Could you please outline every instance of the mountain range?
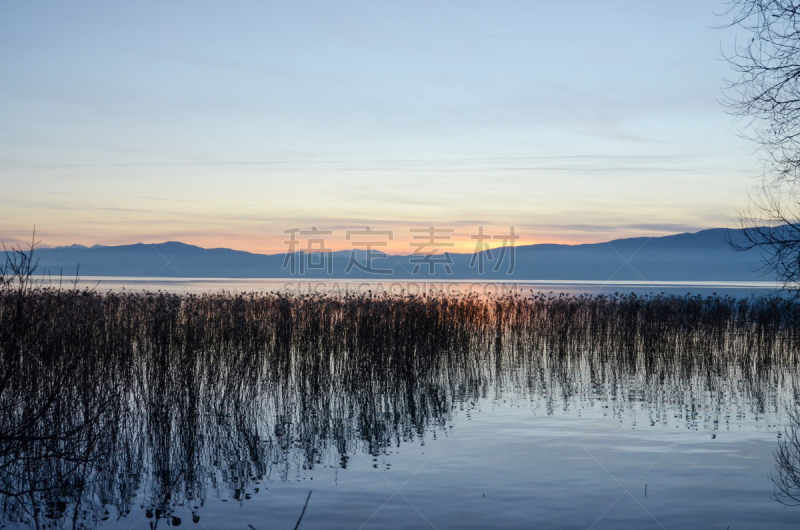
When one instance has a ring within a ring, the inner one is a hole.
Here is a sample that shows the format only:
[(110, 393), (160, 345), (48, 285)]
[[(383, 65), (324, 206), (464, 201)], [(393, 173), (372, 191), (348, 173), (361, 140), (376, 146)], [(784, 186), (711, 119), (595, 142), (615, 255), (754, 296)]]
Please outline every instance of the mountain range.
[[(496, 250), (472, 254), (451, 254), (450, 275), (442, 263), (435, 263), (432, 275), (427, 263), (415, 263), (419, 256), (391, 256), (376, 252), (371, 267), (394, 271), (390, 274), (372, 275), (355, 266), (346, 273), (352, 257), (364, 266), (367, 260), (363, 250), (334, 252), (328, 255), (295, 253), (288, 258), (286, 254), (263, 255), (224, 248), (207, 249), (179, 242), (86, 247), (79, 245), (36, 249), (40, 273), (66, 276), (115, 276), (185, 278), (311, 278), (399, 279), (549, 280), (692, 281), (741, 281), (774, 280), (774, 275), (763, 271), (763, 257), (758, 250), (734, 251), (729, 244), (745, 241), (742, 230), (710, 229), (702, 231), (665, 236), (620, 239), (602, 243), (572, 245), (552, 244), (517, 246), (512, 253), (507, 250), (501, 261), (500, 251)], [(307, 268), (300, 274), (299, 266), (292, 272), (291, 259), (297, 265), (308, 260), (325, 268)], [(482, 258), (485, 267), (482, 275), (477, 268)], [(327, 269), (326, 257), (330, 259), (330, 275)], [(414, 266), (421, 265), (415, 275)]]

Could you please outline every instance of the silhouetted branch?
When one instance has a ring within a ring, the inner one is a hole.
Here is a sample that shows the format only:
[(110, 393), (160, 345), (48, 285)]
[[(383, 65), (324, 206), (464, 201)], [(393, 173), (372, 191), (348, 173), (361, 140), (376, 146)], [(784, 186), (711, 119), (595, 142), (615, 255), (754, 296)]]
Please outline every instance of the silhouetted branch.
[(766, 251), (765, 268), (775, 272), (786, 288), (797, 291), (800, 278), (800, 236), (798, 232), (797, 197), (800, 174), (800, 10), (793, 0), (732, 0), (725, 15), (728, 19), (727, 26), (743, 29), (747, 37), (744, 42), (736, 42), (732, 52), (724, 57), (738, 77), (726, 82), (724, 102), (731, 113), (747, 120), (747, 136), (758, 146), (764, 166), (763, 180), (750, 207), (740, 213), (741, 224), (746, 228), (747, 244), (736, 246), (740, 251), (756, 247)]

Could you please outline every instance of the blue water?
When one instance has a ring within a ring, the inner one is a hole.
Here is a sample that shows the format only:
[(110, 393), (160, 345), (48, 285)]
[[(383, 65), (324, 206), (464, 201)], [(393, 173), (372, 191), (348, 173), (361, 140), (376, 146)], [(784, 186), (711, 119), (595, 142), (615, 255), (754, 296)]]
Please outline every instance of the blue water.
[(743, 297), (779, 294), (777, 283), (769, 281), (755, 282), (722, 281), (686, 282), (664, 281), (607, 281), (603, 282), (579, 281), (554, 281), (474, 282), (452, 281), (410, 282), (370, 282), (354, 280), (329, 280), (325, 281), (272, 279), (151, 278), (131, 277), (86, 277), (81, 279), (78, 285), (103, 290), (162, 290), (172, 292), (192, 292), (196, 293), (222, 291), (241, 292), (279, 291), (298, 294), (325, 293), (342, 294), (349, 293), (362, 294), (370, 292), (399, 294), (403, 292), (416, 294), (429, 293), (494, 295), (513, 294), (528, 295), (538, 293), (607, 295), (635, 293), (641, 295), (662, 293), (680, 295), (688, 294), (706, 296), (713, 295)]
[[(74, 499), (80, 499), (80, 519), (87, 528), (154, 528), (178, 525), (205, 528), (309, 528), (655, 528), (797, 528), (800, 509), (779, 502), (782, 469), (776, 455), (780, 448), (800, 463), (800, 445), (786, 442), (800, 435), (798, 358), (792, 329), (761, 336), (750, 322), (722, 325), (723, 340), (707, 340), (714, 331), (674, 322), (652, 352), (624, 332), (636, 319), (609, 328), (591, 327), (596, 335), (589, 341), (578, 326), (574, 336), (547, 328), (548, 319), (518, 342), (509, 334), (502, 344), (475, 335), (472, 345), (443, 350), (426, 333), (428, 317), (411, 320), (418, 330), (388, 345), (361, 333), (359, 347), (341, 337), (367, 324), (354, 318), (344, 330), (335, 327), (353, 312), (342, 308), (325, 338), (302, 329), (316, 313), (297, 310), (291, 341), (279, 344), (254, 331), (239, 334), (245, 341), (233, 342), (242, 321), (222, 319), (206, 330), (210, 346), (183, 347), (193, 335), (174, 332), (173, 351), (145, 339), (127, 354), (134, 360), (111, 373), (127, 393), (122, 407), (109, 411), (93, 435), (101, 441), (97, 456), (82, 462), (80, 455), (96, 438), (85, 438), (45, 458), (0, 469), (0, 487), (23, 491), (32, 484), (58, 484), (58, 491), (40, 491), (33, 500), (17, 496), (14, 510), (4, 506), (3, 519), (9, 526), (36, 527), (35, 519), (70, 528)], [(135, 279), (103, 280), (96, 288), (187, 290), (274, 290), (274, 281), (174, 281), (144, 284)], [(666, 285), (670, 288), (758, 293), (765, 285), (712, 284)], [(528, 284), (586, 294), (598, 284)], [(788, 490), (800, 500), (799, 478)], [(492, 337), (493, 326), (470, 328)], [(370, 367), (378, 349), (384, 364)], [(635, 288), (631, 283), (603, 288)], [(417, 315), (410, 309), (397, 318)], [(666, 288), (649, 284), (641, 289)]]
[[(634, 401), (615, 413), (607, 403), (548, 411), (541, 401), (486, 400), (455, 414), (447, 426), (420, 439), (398, 444), (383, 455), (354, 452), (344, 470), (338, 461), (324, 461), (313, 469), (305, 469), (298, 455), (260, 483), (247, 501), (231, 499), (234, 492), (224, 488), (209, 496), (200, 511), (199, 527), (211, 528), (294, 528), (309, 492), (313, 491), (301, 523), (302, 528), (703, 528), (796, 528), (800, 508), (789, 508), (771, 499), (773, 484), (767, 475), (776, 468), (773, 453), (779, 438), (780, 414), (754, 415), (723, 412), (692, 419), (680, 410), (653, 411)], [(126, 518), (103, 525), (109, 528), (151, 528), (144, 509), (136, 509)], [(192, 523), (190, 506), (175, 511), (183, 523)]]

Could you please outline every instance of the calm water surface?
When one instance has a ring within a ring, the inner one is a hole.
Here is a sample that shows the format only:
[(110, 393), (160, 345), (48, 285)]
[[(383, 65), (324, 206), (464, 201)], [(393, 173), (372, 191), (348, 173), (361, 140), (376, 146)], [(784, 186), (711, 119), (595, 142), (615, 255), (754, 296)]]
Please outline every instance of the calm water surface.
[(77, 285), (104, 290), (159, 290), (178, 293), (188, 292), (197, 293), (226, 291), (233, 292), (247, 292), (278, 291), (297, 294), (363, 294), (368, 292), (398, 294), (442, 293), (452, 295), (471, 293), (482, 295), (500, 295), (517, 293), (525, 295), (539, 293), (608, 295), (616, 293), (634, 293), (638, 294), (663, 293), (679, 295), (689, 294), (707, 296), (713, 295), (741, 297), (778, 294), (780, 285), (773, 281), (606, 281), (602, 282), (577, 280), (569, 281), (550, 280), (494, 282), (443, 280), (415, 282), (404, 281), (386, 282), (332, 279), (324, 281), (298, 279), (294, 280), (263, 278), (173, 278), (111, 277), (82, 277)]
[[(674, 406), (657, 407), (637, 399), (614, 400), (573, 398), (551, 402), (547, 398), (515, 399), (512, 393), (459, 405), (442, 426), (371, 451), (368, 443), (352, 446), (345, 464), (339, 454), (320, 454), (312, 470), (301, 447), (291, 449), (282, 461), (256, 480), (225, 484), (226, 468), (214, 471), (217, 487), (206, 492), (202, 507), (180, 506), (169, 512), (191, 526), (193, 513), (200, 514), (199, 523), (208, 528), (294, 528), (309, 492), (313, 491), (301, 523), (303, 528), (684, 528), (797, 528), (800, 508), (787, 507), (773, 500), (775, 453), (784, 419), (777, 411), (759, 412), (760, 404), (744, 396), (731, 396), (726, 407), (719, 407), (716, 400), (697, 397), (679, 407), (689, 389), (649, 389)], [(147, 498), (144, 506), (136, 505), (126, 517), (103, 522), (103, 528), (149, 528), (153, 518), (152, 499)], [(614, 393), (625, 394), (624, 388), (612, 388)]]
[[(152, 528), (178, 525), (201, 528), (294, 528), (301, 516), (300, 528), (797, 528), (800, 512), (782, 492), (800, 496), (799, 484), (777, 457), (780, 448), (788, 462), (800, 462), (800, 445), (786, 444), (800, 427), (791, 419), (800, 395), (797, 342), (793, 330), (771, 331), (748, 322), (701, 326), (631, 315), (631, 303), (598, 320), (596, 306), (573, 308), (554, 304), (526, 310), (509, 306), (488, 317), (470, 305), (429, 316), (440, 306), (381, 309), (274, 301), (264, 310), (262, 302), (220, 299), (204, 321), (200, 316), (211, 304), (198, 300), (188, 307), (153, 298), (106, 304), (105, 330), (92, 333), (97, 368), (83, 367), (89, 375), (58, 383), (69, 389), (69, 408), (48, 415), (42, 432), (67, 433), (51, 439), (1, 447), (0, 485), (3, 495), (3, 522), (9, 527), (71, 527), (75, 519), (85, 528)], [(257, 313), (275, 316), (251, 321), (239, 316)], [(38, 400), (35, 389), (17, 407)], [(86, 430), (70, 438), (72, 423)]]
[[(699, 528), (797, 528), (798, 511), (772, 500), (773, 484), (768, 475), (776, 469), (774, 457), (780, 418), (776, 415), (721, 414), (690, 421), (685, 410), (668, 410), (658, 414), (635, 402), (615, 416), (608, 403), (547, 412), (541, 403), (485, 400), (475, 404), (475, 410), (457, 412), (441, 432), (429, 432), (416, 441), (400, 443), (377, 454), (354, 450), (345, 470), (339, 462), (322, 460), (316, 469), (308, 469), (298, 455), (248, 491), (246, 500), (228, 487), (207, 496), (199, 521), (209, 528), (294, 528), (309, 492), (313, 490), (301, 526), (305, 528)], [(125, 518), (107, 525), (112, 528), (150, 528), (145, 508), (137, 507)], [(187, 507), (172, 512), (191, 525), (192, 511)]]

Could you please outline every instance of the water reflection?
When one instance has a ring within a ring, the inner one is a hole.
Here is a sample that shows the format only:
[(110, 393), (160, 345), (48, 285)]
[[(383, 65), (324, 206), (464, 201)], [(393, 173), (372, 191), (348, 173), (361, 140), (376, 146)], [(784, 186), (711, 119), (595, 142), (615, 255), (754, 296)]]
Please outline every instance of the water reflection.
[(775, 453), (776, 471), (769, 476), (774, 485), (773, 499), (787, 506), (800, 506), (800, 406), (796, 405), (787, 411), (787, 426), (778, 444), (778, 448)]
[[(183, 524), (176, 508), (187, 507), (196, 523), (210, 495), (245, 502), (269, 480), (290, 480), (299, 470), (331, 465), (344, 469), (356, 452), (379, 455), (447, 425), (457, 410), (488, 397), (510, 396), (543, 404), (550, 414), (573, 403), (604, 403), (614, 415), (643, 404), (654, 423), (679, 415), (688, 426), (721, 420), (727, 415), (777, 413), (783, 399), (800, 391), (797, 379), (800, 312), (791, 301), (656, 297), (456, 298), (227, 295), (181, 296), (169, 294), (52, 292), (27, 295), (19, 313), (7, 298), (2, 307), (0, 406), (0, 525), (95, 527), (108, 518), (123, 517), (142, 505), (154, 526)], [(777, 452), (776, 497), (784, 503), (799, 499), (800, 441), (793, 429)]]

